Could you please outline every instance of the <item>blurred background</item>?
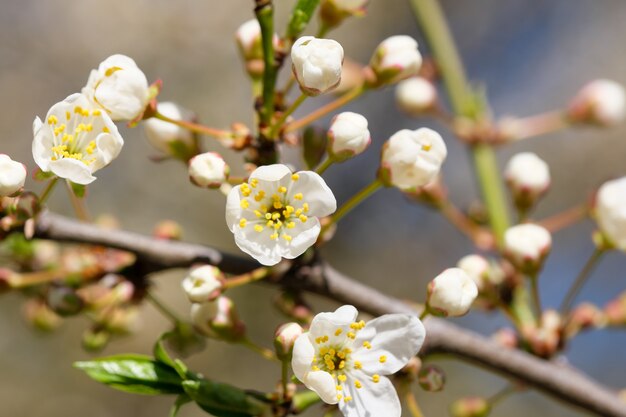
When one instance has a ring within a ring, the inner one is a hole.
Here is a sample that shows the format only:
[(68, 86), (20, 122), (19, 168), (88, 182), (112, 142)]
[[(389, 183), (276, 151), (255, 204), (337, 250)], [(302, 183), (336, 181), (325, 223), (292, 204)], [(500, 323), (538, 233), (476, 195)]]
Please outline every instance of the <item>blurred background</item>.
[[(74, 1), (0, 0), (0, 151), (35, 169), (30, 152), (32, 119), (45, 115), (50, 106), (85, 85), (89, 71), (110, 54), (122, 53), (133, 57), (149, 79), (165, 81), (160, 100), (173, 100), (197, 112), (204, 124), (227, 128), (232, 121), (252, 122), (250, 89), (232, 37), (239, 24), (253, 17), (251, 0), (144, 0)], [(485, 86), (496, 116), (511, 115), (524, 116), (562, 107), (587, 80), (603, 77), (626, 84), (626, 50), (619, 42), (626, 37), (626, 3), (622, 0), (587, 1), (577, 0), (443, 1), (471, 79)], [(54, 334), (42, 335), (29, 328), (20, 315), (22, 298), (12, 293), (0, 299), (0, 402), (2, 415), (40, 417), (89, 415), (93, 417), (165, 416), (174, 398), (140, 397), (117, 392), (96, 383), (71, 367), (73, 361), (92, 357), (80, 348), (80, 334), (89, 324), (83, 319), (70, 319)], [(423, 301), (427, 281), (473, 250), (471, 244), (433, 211), (407, 202), (398, 191), (382, 190), (341, 222), (336, 238), (323, 250), (328, 259), (340, 270), (393, 295)], [(108, 213), (118, 218), (124, 228), (148, 234), (160, 219), (175, 219), (183, 226), (185, 240), (238, 251), (224, 222), (224, 196), (190, 185), (183, 165), (172, 161), (156, 164), (148, 158), (157, 153), (148, 146), (141, 129), (120, 128), (126, 143), (123, 152), (89, 189), (88, 206), (93, 215)], [(609, 130), (579, 129), (524, 141), (498, 151), (501, 167), (513, 153), (531, 149), (550, 164), (554, 186), (537, 211), (536, 218), (542, 218), (582, 202), (604, 180), (626, 174), (626, 126)], [(431, 120), (406, 118), (395, 107), (392, 89), (373, 92), (347, 107), (368, 117), (374, 144), (364, 155), (329, 170), (325, 177), (341, 203), (374, 177), (380, 144), (398, 129), (428, 126), (441, 130), (450, 150), (443, 171), (453, 200), (464, 208), (478, 197), (467, 153), (444, 128)], [(372, 0), (367, 18), (351, 19), (329, 36), (341, 42), (348, 56), (366, 63), (377, 44), (388, 35), (408, 34), (421, 39), (406, 0)], [(215, 342), (187, 362), (203, 374), (246, 387), (271, 390), (280, 370), (244, 349)], [(590, 221), (556, 234), (554, 248), (540, 282), (545, 305), (556, 307), (592, 249)], [(583, 334), (572, 344), (566, 359), (603, 383), (619, 388), (625, 387), (626, 363), (622, 360), (626, 334), (607, 331)], [(447, 404), (462, 395), (494, 395), (507, 381), (457, 361), (436, 361), (447, 371), (448, 385), (442, 394), (418, 393), (427, 417), (447, 416)], [(231, 292), (255, 342), (270, 346), (273, 330), (282, 320), (269, 301), (275, 292), (260, 285)], [(612, 253), (597, 269), (582, 296), (600, 306), (626, 287), (626, 256)], [(149, 304), (142, 309), (142, 325), (135, 335), (112, 343), (101, 355), (126, 352), (149, 353), (153, 342), (169, 325)], [(533, 392), (509, 398), (494, 410), (493, 416), (583, 416)], [(183, 270), (154, 276), (158, 294), (185, 317), (190, 307), (180, 289)], [(474, 313), (456, 322), (487, 335), (506, 324), (500, 316)], [(50, 199), (51, 210), (73, 215), (62, 188)], [(275, 0), (280, 29), (294, 0)], [(237, 174), (242, 156), (214, 147), (206, 137), (207, 148), (222, 151)], [(321, 97), (308, 100), (296, 115), (304, 115), (330, 98)], [(188, 417), (205, 415), (192, 404), (179, 414)], [(335, 308), (331, 303), (311, 297), (317, 308)], [(41, 187), (30, 180), (26, 187)]]

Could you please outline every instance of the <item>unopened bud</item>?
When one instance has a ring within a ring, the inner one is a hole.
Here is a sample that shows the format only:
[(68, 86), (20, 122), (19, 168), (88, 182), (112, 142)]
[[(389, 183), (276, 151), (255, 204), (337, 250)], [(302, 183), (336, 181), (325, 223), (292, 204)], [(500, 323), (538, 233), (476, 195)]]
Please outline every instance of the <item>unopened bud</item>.
[[(237, 30), (235, 34), (235, 39), (242, 57), (245, 63), (246, 69), (251, 78), (256, 79), (261, 77), (264, 71), (263, 50), (261, 28), (256, 18), (243, 23)], [(275, 49), (278, 49), (280, 40), (275, 33), (273, 39)]]
[(591, 82), (584, 86), (577, 94), (572, 101), (568, 109), (568, 116), (573, 122), (595, 124), (603, 126), (610, 126), (615, 125), (623, 120), (626, 112), (626, 101), (624, 87), (620, 84), (610, 80), (603, 79), (599, 79)]
[(533, 207), (540, 197), (548, 190), (551, 181), (549, 168), (547, 164), (535, 154), (530, 152), (523, 152), (516, 155), (510, 159), (505, 169), (505, 177), (512, 194), (516, 206), (521, 210), (525, 211)]
[(18, 192), (23, 188), (27, 174), (27, 169), (22, 163), (12, 160), (7, 154), (0, 154), (0, 197), (5, 196), (10, 196)]
[[(197, 150), (196, 140), (193, 133), (190, 130), (173, 123), (159, 119), (154, 116), (144, 121), (144, 128), (146, 137), (148, 141), (154, 148), (163, 153), (185, 161), (195, 154)], [(186, 122), (191, 122), (195, 120), (194, 113), (172, 102), (159, 102), (157, 105), (157, 111), (164, 116), (174, 120)]]
[(181, 240), (182, 236), (182, 228), (180, 224), (172, 220), (163, 220), (156, 225), (153, 230), (153, 236), (158, 239), (167, 240)]
[(396, 82), (417, 74), (422, 62), (422, 58), (418, 48), (417, 41), (410, 36), (402, 35), (396, 35), (388, 38), (381, 42), (375, 51), (370, 61), (370, 66), (375, 75), (375, 85), (382, 85)]
[(412, 77), (398, 83), (395, 92), (396, 101), (401, 110), (412, 116), (419, 116), (434, 109), (437, 103), (437, 91), (434, 85), (428, 80), (422, 77)]
[(622, 251), (626, 251), (626, 177), (621, 178), (609, 181), (603, 184), (598, 191), (595, 203), (595, 216), (601, 231), (610, 246), (613, 246)]
[(541, 317), (539, 328), (527, 328), (525, 331), (525, 337), (533, 352), (538, 356), (545, 358), (550, 358), (557, 352), (561, 344), (562, 326), (562, 321), (560, 315), (555, 310), (545, 310)]
[(487, 280), (489, 279), (490, 266), (489, 262), (483, 256), (472, 254), (473, 255), (468, 255), (460, 259), (457, 264), (457, 267), (463, 270), (474, 282), (479, 290), (483, 289)]
[(485, 417), (489, 415), (491, 410), (491, 407), (487, 399), (479, 397), (465, 397), (455, 401), (450, 407), (450, 414), (454, 417)]
[(190, 301), (194, 303), (201, 303), (215, 300), (221, 294), (223, 286), (224, 278), (222, 273), (219, 268), (209, 265), (205, 265), (191, 269), (188, 276), (183, 279), (182, 286)]
[(445, 385), (446, 379), (444, 371), (440, 368), (434, 365), (429, 364), (422, 367), (418, 375), (418, 382), (422, 389), (429, 392), (437, 392), (443, 390)]
[(552, 242), (551, 236), (548, 230), (541, 226), (535, 224), (527, 223), (514, 226), (507, 230), (504, 237), (505, 243), (505, 254), (512, 264), (521, 271), (530, 273), (534, 273), (540, 269), (544, 260), (550, 251)]
[(366, 12), (366, 7), (369, 1), (370, 0), (323, 0), (320, 5), (320, 16), (321, 22), (329, 28), (337, 27), (344, 19), (351, 16), (363, 16)]
[(491, 338), (497, 343), (501, 346), (508, 349), (514, 349), (518, 347), (519, 343), (519, 339), (517, 333), (513, 329), (507, 328), (502, 328), (497, 331), (493, 334)]
[(331, 158), (336, 161), (343, 161), (353, 157), (365, 151), (371, 142), (371, 137), (368, 128), (368, 122), (366, 118), (359, 114), (351, 112), (343, 112), (334, 117), (328, 132), (328, 152)]
[(72, 316), (81, 312), (85, 305), (84, 301), (80, 297), (75, 290), (69, 287), (62, 286), (62, 287), (53, 286), (49, 288), (47, 295), (47, 304), (55, 313), (61, 316)]
[(478, 294), (478, 288), (472, 279), (466, 272), (459, 268), (451, 268), (444, 271), (430, 282), (428, 286), (428, 293), (427, 306), (429, 311), (433, 314), (446, 317), (450, 316), (454, 317), (463, 315), (467, 313)]
[(230, 170), (230, 169), (223, 159), (219, 154), (212, 152), (207, 152), (194, 156), (189, 162), (189, 176), (191, 181), (196, 185), (203, 188), (218, 188), (227, 180)]
[(343, 58), (344, 54), (342, 46), (336, 41), (329, 39), (320, 39), (310, 36), (305, 36), (298, 39), (294, 44), (291, 50), (292, 66), (294, 75), (302, 90), (310, 95), (317, 95), (325, 92), (337, 87), (340, 81), (341, 77)]
[(102, 322), (106, 329), (112, 333), (123, 334), (129, 334), (138, 330), (140, 324), (138, 310), (134, 307), (118, 307), (107, 313)]
[(217, 309), (216, 314), (210, 323), (211, 329), (221, 338), (230, 342), (235, 342), (243, 340), (245, 336), (245, 324), (240, 320), (233, 301), (225, 296), (219, 296), (215, 302)]
[(293, 323), (287, 323), (279, 326), (275, 333), (274, 345), (276, 353), (279, 359), (284, 360), (290, 360), (294, 344), (296, 340), (303, 332), (302, 328), (299, 324), (291, 322)]
[(48, 332), (54, 330), (59, 327), (62, 322), (61, 317), (48, 307), (42, 300), (36, 299), (28, 299), (24, 306), (24, 311), (25, 317), (29, 323), (39, 330)]

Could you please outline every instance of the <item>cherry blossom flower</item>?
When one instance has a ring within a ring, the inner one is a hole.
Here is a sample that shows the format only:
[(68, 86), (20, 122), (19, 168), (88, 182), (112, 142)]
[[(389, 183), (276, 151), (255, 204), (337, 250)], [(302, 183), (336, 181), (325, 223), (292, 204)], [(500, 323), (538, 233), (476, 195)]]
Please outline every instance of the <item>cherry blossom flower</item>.
[(182, 282), (182, 286), (190, 301), (194, 303), (200, 303), (214, 300), (220, 295), (223, 284), (223, 275), (218, 267), (208, 265), (204, 265), (199, 267), (194, 268), (189, 271), (189, 275), (184, 278)]

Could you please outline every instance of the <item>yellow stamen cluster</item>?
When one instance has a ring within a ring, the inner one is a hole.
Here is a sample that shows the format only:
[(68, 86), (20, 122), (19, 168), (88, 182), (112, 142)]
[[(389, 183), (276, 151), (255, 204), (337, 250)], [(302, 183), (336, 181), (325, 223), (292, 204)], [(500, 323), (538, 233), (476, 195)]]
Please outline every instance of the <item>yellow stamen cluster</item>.
[[(59, 123), (59, 118), (54, 115), (50, 115), (46, 122), (51, 126), (54, 137), (54, 146), (52, 148), (53, 155), (51, 159), (56, 160), (64, 158), (69, 158), (77, 160), (89, 165), (94, 162), (96, 158), (89, 158), (88, 155), (93, 155), (97, 147), (95, 140), (91, 140), (85, 145), (85, 136), (94, 130), (93, 118), (103, 115), (100, 109), (87, 110), (79, 106), (75, 106), (72, 112), (66, 111), (65, 115), (66, 123)], [(102, 132), (109, 132), (109, 128), (103, 127)], [(71, 121), (74, 114), (77, 119)]]
[[(308, 221), (309, 204), (304, 202), (299, 208), (292, 202), (288, 201), (288, 186), (279, 186), (274, 194), (268, 196), (265, 190), (259, 189), (259, 179), (252, 179), (247, 183), (241, 184), (240, 188), (241, 196), (240, 207), (245, 210), (251, 209), (258, 221), (252, 223), (254, 224), (253, 228), (257, 233), (261, 233), (267, 230), (271, 233), (269, 237), (273, 240), (275, 240), (281, 237), (287, 242), (291, 242), (293, 238), (286, 230), (296, 228), (297, 221), (304, 223)], [(293, 196), (294, 202), (301, 202), (304, 198), (302, 193), (298, 193)], [(299, 174), (292, 174), (291, 178), (292, 183), (299, 180)], [(245, 228), (250, 222), (240, 222), (240, 227)]]

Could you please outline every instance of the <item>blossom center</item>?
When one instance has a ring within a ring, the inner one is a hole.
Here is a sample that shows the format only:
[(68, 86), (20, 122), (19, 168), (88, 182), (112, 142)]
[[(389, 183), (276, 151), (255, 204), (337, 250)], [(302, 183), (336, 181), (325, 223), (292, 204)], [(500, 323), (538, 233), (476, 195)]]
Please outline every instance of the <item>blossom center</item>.
[(103, 132), (108, 133), (109, 129), (104, 124), (101, 118), (102, 114), (102, 110), (96, 109), (90, 110), (84, 109), (80, 106), (75, 106), (73, 112), (66, 111), (64, 123), (56, 115), (50, 115), (47, 120), (52, 130), (53, 134), (52, 161), (66, 158), (70, 158), (83, 162), (86, 166), (92, 163), (97, 159), (93, 155), (96, 149), (96, 141), (92, 139), (94, 130), (98, 128)]

